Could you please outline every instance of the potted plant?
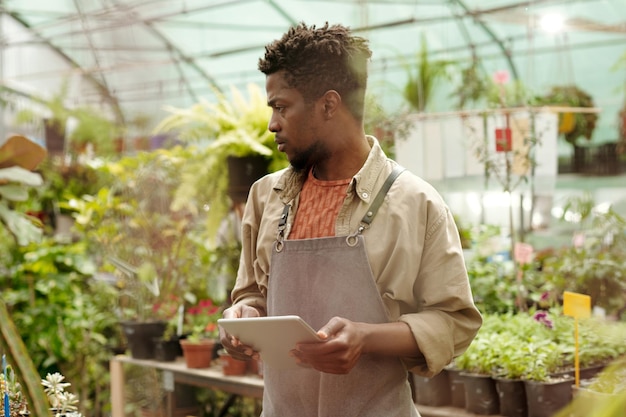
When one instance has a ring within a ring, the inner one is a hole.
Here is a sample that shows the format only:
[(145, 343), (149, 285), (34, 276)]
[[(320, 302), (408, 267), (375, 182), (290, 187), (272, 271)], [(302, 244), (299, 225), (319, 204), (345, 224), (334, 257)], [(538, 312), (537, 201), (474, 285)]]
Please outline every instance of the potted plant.
[(208, 299), (198, 301), (197, 305), (191, 307), (186, 310), (184, 319), (187, 336), (181, 342), (183, 353), (187, 367), (192, 368), (204, 368), (209, 367), (215, 356), (219, 331), (217, 321), (221, 316), (222, 310), (219, 306), (215, 305), (212, 300)]
[[(173, 194), (180, 183), (180, 173), (191, 151), (179, 147), (168, 150), (162, 149), (148, 153), (142, 153), (104, 164), (100, 171), (108, 176), (110, 186), (101, 188), (96, 195), (83, 197), (72, 202), (77, 211), (75, 228), (88, 243), (96, 257), (101, 273), (110, 275), (119, 295), (116, 312), (121, 322), (133, 327), (145, 327), (141, 323), (149, 323), (156, 331), (145, 337), (151, 339), (162, 335), (171, 316), (154, 310), (155, 306), (167, 305), (175, 294), (181, 301), (205, 296), (207, 292), (206, 272), (210, 264), (210, 253), (204, 241), (204, 219), (185, 210), (172, 209)], [(148, 350), (147, 355), (153, 357), (153, 350)]]
[(587, 195), (579, 198), (569, 198), (565, 201), (562, 219), (572, 222), (574, 229), (573, 244), (556, 249), (542, 257), (541, 267), (526, 271), (526, 282), (533, 285), (535, 293), (546, 294), (547, 299), (556, 300), (565, 291), (587, 294), (591, 297), (595, 306), (602, 308), (607, 316), (619, 320), (626, 309), (626, 301), (623, 296), (625, 285), (622, 278), (626, 275), (626, 266), (623, 261), (626, 251), (626, 220), (610, 208), (604, 214), (593, 209), (595, 203)]
[(485, 320), (481, 329), (471, 344), (465, 352), (454, 360), (455, 367), (461, 371), (460, 376), (464, 386), (465, 399), (464, 406), (467, 411), (478, 414), (497, 414), (499, 410), (499, 399), (494, 380), (492, 376), (497, 365), (498, 353), (493, 347), (499, 336), (493, 329), (494, 317)]
[[(573, 113), (559, 112), (559, 131), (567, 142), (573, 146), (574, 151), (572, 164), (574, 172), (584, 172), (587, 149), (580, 146), (579, 139), (583, 138), (589, 141), (591, 139), (597, 123), (598, 115), (594, 111)], [(577, 86), (573, 85), (564, 85), (562, 86), (555, 86), (545, 95), (536, 98), (537, 104), (542, 105), (549, 105), (565, 107), (594, 108), (594, 102), (592, 96)]]
[(49, 100), (44, 100), (35, 98), (35, 101), (41, 102), (49, 109), (51, 116), (44, 118), (44, 127), (46, 146), (51, 155), (59, 155), (65, 153), (66, 131), (66, 126), (70, 113), (69, 109), (66, 107), (65, 102), (68, 90), (68, 83), (65, 81), (58, 92)]
[(179, 341), (184, 337), (183, 326), (184, 300), (176, 294), (170, 294), (168, 298), (160, 302), (153, 305), (152, 309), (155, 317), (161, 318), (165, 323), (165, 328), (162, 334), (153, 339), (155, 346), (155, 352), (154, 356), (156, 360), (166, 362), (174, 361), (178, 356), (182, 356), (182, 349)]
[(102, 115), (102, 113), (94, 109), (87, 107), (82, 107), (72, 111), (71, 116), (76, 119), (76, 125), (69, 135), (69, 140), (73, 150), (79, 154), (85, 152), (88, 145), (92, 146), (92, 151), (97, 154), (104, 155), (109, 155), (115, 152), (114, 144), (115, 140), (119, 135), (119, 129), (114, 122)]
[[(245, 201), (247, 190), (253, 181), (265, 173), (274, 171), (286, 167), (288, 163), (284, 154), (278, 151), (274, 143), (274, 136), (267, 128), (271, 110), (257, 85), (251, 83), (248, 87), (248, 99), (238, 90), (232, 87), (230, 100), (224, 93), (216, 92), (217, 101), (213, 103), (203, 100), (187, 109), (165, 108), (172, 114), (160, 122), (154, 129), (155, 133), (174, 133), (180, 141), (193, 151), (182, 169), (182, 181), (176, 192), (173, 207), (197, 212), (197, 207), (206, 207), (208, 211), (206, 218), (207, 235), (211, 245), (216, 246), (216, 236), (220, 225), (234, 205)], [(236, 174), (245, 174), (238, 180)], [(224, 176), (225, 171), (233, 177)]]
[[(29, 416), (28, 405), (27, 401), (22, 392), (22, 388), (11, 366), (6, 364), (6, 361), (3, 361), (3, 369), (0, 373), (0, 417), (16, 417)], [(4, 402), (8, 400), (9, 404), (8, 408)], [(9, 411), (7, 414), (6, 412), (7, 407)]]

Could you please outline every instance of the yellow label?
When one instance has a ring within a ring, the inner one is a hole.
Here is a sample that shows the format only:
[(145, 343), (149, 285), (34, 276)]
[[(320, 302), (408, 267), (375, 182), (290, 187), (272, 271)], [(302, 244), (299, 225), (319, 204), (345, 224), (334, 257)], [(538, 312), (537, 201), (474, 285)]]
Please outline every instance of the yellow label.
[(587, 295), (570, 292), (564, 292), (563, 305), (563, 311), (565, 315), (577, 318), (589, 318), (591, 315), (591, 297)]

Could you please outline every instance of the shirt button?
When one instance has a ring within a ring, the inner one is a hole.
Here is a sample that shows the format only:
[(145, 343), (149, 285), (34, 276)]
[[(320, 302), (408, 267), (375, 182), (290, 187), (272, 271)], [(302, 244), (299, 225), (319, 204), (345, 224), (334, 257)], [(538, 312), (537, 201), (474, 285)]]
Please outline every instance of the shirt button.
[(362, 196), (363, 199), (367, 199), (369, 196), (370, 195), (366, 192), (364, 192), (363, 191)]

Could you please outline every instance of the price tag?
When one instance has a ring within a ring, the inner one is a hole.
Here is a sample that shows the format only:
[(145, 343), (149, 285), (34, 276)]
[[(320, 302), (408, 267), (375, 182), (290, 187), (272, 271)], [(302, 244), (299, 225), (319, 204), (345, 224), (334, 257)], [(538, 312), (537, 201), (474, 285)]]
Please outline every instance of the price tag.
[(514, 248), (514, 259), (520, 264), (525, 264), (530, 263), (533, 259), (533, 249), (532, 245), (525, 243), (520, 242), (516, 242)]
[(164, 370), (162, 373), (163, 383), (163, 387), (165, 391), (169, 392), (173, 392), (175, 388), (174, 373), (171, 371)]
[(576, 318), (589, 318), (591, 315), (591, 297), (587, 295), (570, 292), (565, 291), (563, 299), (563, 313), (568, 316)]

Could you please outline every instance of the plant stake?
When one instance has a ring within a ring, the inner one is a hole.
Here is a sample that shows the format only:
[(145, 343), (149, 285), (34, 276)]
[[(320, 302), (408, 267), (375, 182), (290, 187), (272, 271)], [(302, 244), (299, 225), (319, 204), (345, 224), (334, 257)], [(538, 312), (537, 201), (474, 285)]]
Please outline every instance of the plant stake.
[(4, 415), (7, 417), (11, 416), (10, 415), (10, 406), (9, 399), (7, 370), (6, 355), (2, 354), (2, 364), (5, 383), (4, 402)]
[(181, 337), (183, 333), (184, 315), (184, 304), (181, 304), (178, 309), (177, 330), (177, 336)]
[(575, 384), (578, 388), (580, 384), (579, 346), (578, 318), (589, 318), (591, 313), (591, 296), (565, 291), (564, 293), (563, 310), (564, 314), (573, 317), (575, 321)]

